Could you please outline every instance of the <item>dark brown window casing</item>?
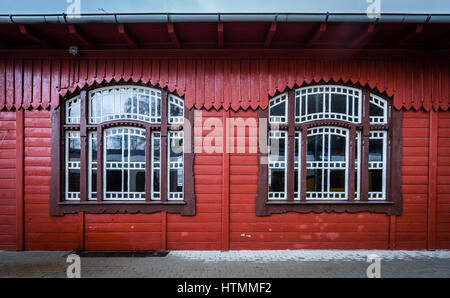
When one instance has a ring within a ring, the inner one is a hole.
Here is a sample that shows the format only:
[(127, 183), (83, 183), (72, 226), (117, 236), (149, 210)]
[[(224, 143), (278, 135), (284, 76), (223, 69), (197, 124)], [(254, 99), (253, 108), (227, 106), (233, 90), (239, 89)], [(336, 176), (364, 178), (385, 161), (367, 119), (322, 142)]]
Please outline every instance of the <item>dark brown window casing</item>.
[[(83, 211), (89, 213), (99, 214), (104, 213), (150, 213), (165, 211), (171, 213), (179, 213), (186, 216), (195, 216), (194, 178), (193, 173), (194, 152), (193, 127), (194, 113), (193, 109), (184, 108), (184, 118), (190, 124), (172, 125), (168, 123), (168, 100), (169, 94), (167, 90), (152, 86), (142, 85), (136, 85), (136, 87), (150, 87), (161, 91), (161, 124), (154, 124), (133, 120), (123, 119), (94, 124), (89, 124), (88, 119), (88, 92), (103, 86), (99, 86), (80, 91), (80, 124), (65, 124), (64, 119), (65, 107), (64, 100), (57, 109), (51, 109), (52, 134), (52, 145), (51, 154), (52, 162), (50, 208), (50, 215), (56, 216)], [(145, 201), (103, 201), (103, 151), (104, 141), (103, 130), (115, 126), (132, 126), (145, 129), (146, 135)], [(168, 130), (175, 131), (185, 129), (184, 139), (190, 137), (190, 152), (184, 152), (183, 193), (184, 199), (179, 201), (172, 201), (167, 199), (168, 189), (167, 168), (168, 164), (167, 147)], [(80, 201), (65, 201), (65, 173), (64, 169), (65, 161), (65, 131), (75, 130), (80, 132)], [(161, 200), (151, 200), (150, 180), (151, 170), (151, 131), (159, 131), (161, 135)], [(88, 200), (88, 135), (89, 131), (97, 131), (97, 201)], [(190, 129), (190, 133), (186, 133), (186, 129)]]
[[(401, 128), (402, 112), (393, 109), (391, 100), (387, 100), (387, 124), (370, 124), (369, 112), (370, 104), (370, 90), (358, 87), (353, 87), (362, 90), (362, 122), (357, 124), (339, 120), (318, 120), (302, 123), (295, 123), (295, 90), (288, 91), (288, 120), (287, 125), (280, 124), (278, 129), (286, 131), (288, 135), (287, 144), (287, 178), (286, 200), (268, 200), (268, 164), (260, 161), (266, 159), (267, 153), (259, 152), (259, 160), (258, 193), (256, 203), (256, 216), (267, 216), (271, 214), (291, 212), (306, 213), (312, 212), (317, 213), (327, 212), (348, 213), (364, 212), (383, 213), (390, 215), (401, 215), (402, 210), (401, 185)], [(320, 126), (334, 126), (349, 129), (349, 175), (347, 184), (348, 190), (348, 197), (344, 200), (306, 200), (306, 155), (307, 133), (308, 129)], [(386, 200), (368, 200), (368, 188), (369, 141), (370, 131), (387, 131), (386, 170)], [(301, 131), (301, 156), (299, 168), (300, 180), (300, 200), (294, 200), (294, 141), (296, 131)], [(355, 201), (355, 166), (354, 159), (356, 131), (361, 131), (361, 164), (360, 199)], [(269, 118), (269, 106), (265, 110), (259, 109), (259, 124), (270, 129)]]

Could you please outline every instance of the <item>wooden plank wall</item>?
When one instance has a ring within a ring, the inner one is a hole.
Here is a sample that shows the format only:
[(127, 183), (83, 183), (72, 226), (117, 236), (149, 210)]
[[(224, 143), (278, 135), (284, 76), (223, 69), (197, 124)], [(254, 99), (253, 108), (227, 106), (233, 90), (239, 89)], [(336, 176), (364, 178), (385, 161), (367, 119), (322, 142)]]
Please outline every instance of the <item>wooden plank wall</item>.
[[(50, 218), (48, 211), (51, 163), (50, 156), (50, 116), (47, 110), (24, 111), (24, 219), (25, 239), (24, 248), (28, 250), (66, 250), (80, 248), (91, 250), (158, 249), (198, 249), (202, 250), (327, 248), (344, 249), (436, 249), (450, 248), (450, 190), (449, 186), (450, 150), (450, 114), (443, 112), (404, 112), (403, 127), (402, 169), (403, 216), (391, 217), (381, 214), (362, 213), (352, 214), (301, 214), (291, 213), (260, 217), (255, 217), (255, 203), (257, 190), (258, 160), (255, 152), (236, 153), (239, 144), (235, 138), (234, 153), (227, 154), (206, 152), (200, 148), (201, 140), (200, 135), (217, 137), (215, 141), (220, 145), (226, 141), (222, 127), (201, 130), (199, 126), (213, 119), (221, 120), (226, 117), (250, 119), (258, 115), (253, 111), (228, 112), (224, 111), (203, 111), (201, 119), (197, 114), (195, 126), (195, 145), (196, 151), (194, 165), (197, 215), (193, 217), (161, 213), (141, 214), (92, 215), (83, 213)], [(20, 170), (16, 165), (17, 153), (16, 112), (1, 112), (0, 117), (0, 135), (6, 135), (0, 146), (0, 249), (20, 249), (17, 221), (20, 216), (20, 210), (16, 213), (17, 195), (16, 177)], [(244, 143), (249, 144), (251, 140), (246, 138)], [(432, 164), (437, 165), (433, 171)]]
[(17, 249), (16, 216), (16, 112), (0, 112), (0, 250), (13, 249)]
[(437, 193), (436, 228), (436, 249), (446, 249), (450, 248), (450, 117), (449, 113), (439, 112), (438, 115), (438, 143), (437, 151), (438, 155), (437, 172)]

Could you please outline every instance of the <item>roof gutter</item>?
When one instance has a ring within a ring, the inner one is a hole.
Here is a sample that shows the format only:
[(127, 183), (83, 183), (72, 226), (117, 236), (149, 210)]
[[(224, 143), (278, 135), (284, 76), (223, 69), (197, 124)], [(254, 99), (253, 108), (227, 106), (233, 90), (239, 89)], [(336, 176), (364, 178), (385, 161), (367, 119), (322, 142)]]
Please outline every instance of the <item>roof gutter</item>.
[(370, 23), (374, 21), (388, 23), (450, 23), (450, 14), (427, 14), (383, 13), (377, 19), (368, 17), (366, 13), (106, 13), (102, 14), (96, 13), (89, 13), (77, 15), (69, 15), (64, 14), (16, 14), (12, 15), (0, 14), (0, 24), (10, 23), (21, 24), (67, 24), (90, 23), (166, 23), (171, 22), (175, 23), (180, 22), (364, 22)]

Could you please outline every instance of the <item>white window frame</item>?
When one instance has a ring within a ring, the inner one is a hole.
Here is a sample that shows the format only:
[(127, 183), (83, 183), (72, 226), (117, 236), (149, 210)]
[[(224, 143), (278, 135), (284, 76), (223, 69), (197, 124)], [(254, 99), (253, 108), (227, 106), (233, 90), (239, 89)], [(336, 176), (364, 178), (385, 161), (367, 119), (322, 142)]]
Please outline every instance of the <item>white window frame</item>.
[[(306, 200), (312, 201), (315, 200), (340, 200), (347, 201), (348, 199), (349, 158), (349, 130), (341, 127), (327, 126), (321, 126), (308, 129), (308, 137), (310, 136), (321, 135), (323, 140), (322, 147), (322, 157), (328, 156), (328, 161), (323, 160), (321, 161), (306, 161), (306, 170), (314, 170), (318, 169), (322, 170), (322, 191), (312, 192), (306, 191)], [(331, 135), (336, 135), (345, 137), (346, 142), (345, 155), (345, 161), (330, 161), (331, 153)], [(330, 170), (345, 170), (345, 192), (330, 192)], [(325, 185), (323, 172), (327, 171), (327, 180)], [(328, 152), (325, 152), (325, 141), (328, 142)], [(344, 165), (344, 168), (336, 166), (337, 164)]]
[[(130, 142), (128, 142), (128, 148), (124, 148), (124, 136), (126, 135), (129, 137), (134, 135), (146, 139), (146, 133), (145, 129), (126, 126), (120, 126), (116, 127), (110, 128), (104, 130), (104, 142), (105, 144), (103, 150), (104, 157), (103, 164), (103, 201), (145, 201), (146, 192), (130, 192), (130, 170), (142, 170), (146, 171), (145, 160), (142, 162), (138, 162), (124, 161), (124, 150), (127, 150), (128, 155), (128, 159), (130, 159)], [(107, 170), (117, 170), (128, 171), (127, 179), (127, 191), (123, 192), (124, 180), (124, 176), (122, 173), (122, 191), (112, 192), (107, 192)], [(108, 138), (114, 136), (122, 136), (122, 162), (107, 162), (107, 142)], [(128, 133), (125, 133), (124, 130), (128, 130)]]
[(370, 139), (379, 139), (383, 140), (382, 156), (383, 160), (381, 161), (369, 161), (368, 171), (373, 170), (378, 170), (382, 169), (382, 192), (368, 192), (368, 200), (372, 200), (375, 201), (379, 200), (384, 201), (386, 200), (386, 196), (387, 164), (387, 131), (370, 131)]
[[(303, 123), (318, 120), (325, 120), (329, 119), (346, 121), (357, 124), (361, 123), (362, 115), (362, 92), (360, 89), (349, 87), (334, 85), (321, 85), (317, 86), (299, 88), (295, 90), (295, 111), (297, 111), (297, 104), (298, 106), (299, 115), (295, 114), (295, 123)], [(333, 94), (346, 95), (346, 114), (331, 112), (331, 97)], [(323, 98), (323, 112), (315, 113), (308, 114), (308, 95), (314, 95), (317, 94), (322, 94)], [(357, 115), (355, 112), (354, 106), (356, 100), (358, 104)], [(305, 112), (303, 115), (302, 101), (305, 101)], [(352, 113), (349, 115), (349, 101), (352, 106)], [(329, 112), (326, 112), (326, 107), (328, 105)]]
[[(288, 120), (288, 93), (284, 93), (269, 100), (269, 123), (274, 124), (286, 124)], [(283, 116), (272, 116), (271, 112), (272, 108), (273, 108), (282, 103), (285, 103), (285, 107), (284, 114)], [(284, 117), (284, 122), (283, 120)]]
[[(284, 192), (274, 192), (268, 191), (268, 200), (283, 200), (287, 199), (287, 160), (288, 150), (287, 152), (288, 146), (288, 132), (283, 130), (270, 130), (269, 133), (269, 144), (268, 163), (269, 161), (268, 183), (269, 187), (271, 184), (271, 169), (283, 169), (285, 174), (284, 185)], [(284, 155), (284, 161), (276, 161), (271, 159), (272, 152), (271, 148), (272, 148), (271, 144), (272, 140), (278, 140), (283, 138), (285, 142)]]
[[(141, 87), (130, 85), (119, 85), (121, 86), (103, 87), (89, 92), (89, 115), (88, 119), (90, 124), (97, 124), (109, 121), (120, 120), (120, 119), (141, 121), (154, 124), (158, 124), (161, 123), (161, 111), (162, 95), (160, 90), (147, 87)], [(137, 96), (135, 107), (132, 100), (131, 113), (122, 113), (122, 106), (123, 96), (132, 97)], [(113, 114), (107, 114), (104, 113), (103, 105), (104, 97), (111, 94), (112, 92), (114, 96), (114, 101), (107, 103), (113, 106)], [(141, 96), (148, 97), (149, 113), (148, 115), (140, 114), (139, 109)], [(100, 115), (96, 115), (97, 107), (99, 105)], [(136, 112), (132, 111), (136, 108)]]
[[(168, 142), (167, 147), (168, 148), (167, 153), (167, 163), (168, 167), (167, 172), (167, 190), (168, 194), (167, 199), (169, 201), (179, 201), (184, 199), (184, 141), (184, 131), (169, 131), (167, 141)], [(170, 169), (182, 170), (182, 192), (170, 192)], [(182, 140), (183, 144), (181, 147), (183, 151), (181, 155), (181, 161), (174, 162), (170, 161), (170, 149), (172, 145), (172, 140)]]
[[(76, 139), (80, 140), (80, 131), (66, 131), (65, 136), (65, 201), (80, 201), (80, 192), (69, 192), (69, 170), (77, 170), (81, 171), (81, 161), (69, 161), (69, 153), (70, 139)], [(81, 172), (80, 175), (81, 178)]]

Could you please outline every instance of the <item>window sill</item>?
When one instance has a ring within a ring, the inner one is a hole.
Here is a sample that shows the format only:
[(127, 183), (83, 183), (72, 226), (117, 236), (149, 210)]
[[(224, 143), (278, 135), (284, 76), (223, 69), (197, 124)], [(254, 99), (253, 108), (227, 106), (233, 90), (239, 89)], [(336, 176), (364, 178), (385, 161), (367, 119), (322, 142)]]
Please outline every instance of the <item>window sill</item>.
[(257, 216), (269, 216), (272, 214), (277, 214), (290, 212), (303, 213), (324, 213), (322, 212), (331, 213), (349, 213), (368, 212), (385, 214), (390, 215), (401, 215), (401, 210), (398, 205), (391, 201), (332, 201), (328, 200), (318, 201), (291, 201), (281, 200), (279, 201), (266, 201), (263, 208), (257, 208)]
[(368, 205), (372, 204), (377, 205), (393, 205), (394, 203), (390, 201), (383, 201), (379, 200), (375, 201), (374, 200), (366, 201), (346, 201), (340, 200), (342, 201), (321, 200), (313, 201), (314, 200), (300, 201), (292, 201), (280, 200), (276, 201), (274, 200), (272, 201), (266, 201), (266, 204), (271, 205)]
[(186, 216), (195, 216), (195, 207), (191, 204), (185, 201), (168, 201), (164, 202), (144, 201), (87, 201), (83, 202), (77, 201), (66, 202), (58, 202), (56, 206), (50, 208), (50, 214), (53, 216), (62, 216), (65, 214), (72, 214), (80, 212), (85, 212), (89, 214), (133, 214), (140, 213), (149, 214), (164, 211), (170, 213), (180, 213)]

